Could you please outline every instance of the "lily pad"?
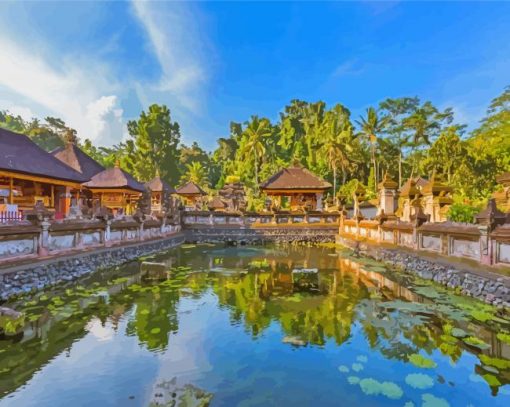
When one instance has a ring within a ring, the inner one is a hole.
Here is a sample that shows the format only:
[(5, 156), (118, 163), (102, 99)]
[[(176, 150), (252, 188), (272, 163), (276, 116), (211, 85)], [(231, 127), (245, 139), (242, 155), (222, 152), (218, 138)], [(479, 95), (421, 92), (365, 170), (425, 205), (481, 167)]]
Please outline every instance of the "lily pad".
[(504, 370), (506, 369), (510, 369), (510, 360), (503, 359), (490, 357), (491, 356), (481, 354), (479, 357), (480, 361), (485, 365), (496, 367), (496, 368)]
[(422, 407), (450, 407), (449, 403), (445, 399), (436, 397), (431, 394), (427, 393), (422, 395)]
[(395, 383), (387, 381), (383, 382), (382, 383), (374, 379), (370, 378), (365, 378), (367, 379), (363, 379), (359, 382), (361, 390), (368, 395), (377, 395), (381, 394), (388, 398), (396, 400), (401, 398), (403, 394), (403, 390)]
[(360, 378), (356, 376), (349, 376), (347, 379), (348, 383), (352, 385), (358, 384), (360, 382)]
[(431, 359), (429, 359), (419, 354), (413, 354), (408, 357), (409, 362), (410, 362), (414, 365), (421, 368), (433, 368), (437, 367), (437, 364)]
[(417, 374), (410, 374), (406, 376), (405, 381), (407, 384), (413, 388), (418, 389), (428, 389), (434, 386), (434, 381), (432, 377), (428, 375), (419, 373), (415, 373)]
[(501, 386), (501, 383), (497, 377), (491, 374), (486, 374), (482, 376), (489, 385), (491, 387), (497, 387)]
[(347, 373), (349, 372), (349, 368), (348, 367), (344, 365), (340, 365), (338, 368), (338, 370), (342, 373)]
[(510, 345), (510, 333), (505, 333), (501, 332), (497, 334), (497, 338), (501, 341), (506, 343)]
[(369, 360), (368, 359), (367, 357), (363, 355), (358, 355), (356, 359), (358, 362), (365, 363)]
[(352, 366), (352, 370), (356, 372), (359, 372), (363, 370), (363, 365), (359, 363), (353, 363)]
[(489, 345), (480, 339), (472, 336), (470, 336), (463, 339), (464, 342), (469, 345), (483, 350), (483, 349), (487, 349), (490, 348), (490, 345)]
[(464, 329), (458, 328), (452, 328), (451, 333), (452, 336), (456, 338), (463, 338), (469, 335), (468, 334), (468, 333), (463, 330)]

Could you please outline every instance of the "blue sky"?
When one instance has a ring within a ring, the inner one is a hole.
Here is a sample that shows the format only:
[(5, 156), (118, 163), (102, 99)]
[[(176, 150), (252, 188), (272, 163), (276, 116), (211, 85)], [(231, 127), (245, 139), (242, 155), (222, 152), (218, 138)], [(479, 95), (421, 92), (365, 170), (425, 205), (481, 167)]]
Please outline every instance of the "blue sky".
[(341, 103), (349, 107), (355, 119), (368, 107), (387, 97), (419, 96), (441, 107), (453, 107), (459, 122), (474, 126), (483, 115), (490, 100), (510, 84), (510, 2), (286, 2), (136, 2), (40, 2), (0, 2), (0, 108), (29, 117), (59, 116), (97, 144), (110, 145), (126, 137), (125, 123), (153, 103), (166, 103), (182, 127), (183, 140), (188, 143), (196, 140), (209, 150), (214, 148), (216, 138), (228, 135), (229, 121), (243, 121), (255, 114), (275, 119), (286, 103), (295, 98), (311, 101), (323, 100), (330, 104)]

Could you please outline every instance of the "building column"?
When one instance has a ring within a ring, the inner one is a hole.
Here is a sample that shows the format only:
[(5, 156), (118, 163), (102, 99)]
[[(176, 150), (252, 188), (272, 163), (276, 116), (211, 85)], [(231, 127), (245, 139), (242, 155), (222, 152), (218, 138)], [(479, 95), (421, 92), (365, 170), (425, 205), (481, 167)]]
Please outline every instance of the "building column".
[(323, 193), (317, 193), (316, 196), (317, 201), (316, 208), (318, 211), (322, 211), (323, 209), (322, 201)]
[(13, 196), (14, 196), (13, 190), (14, 186), (14, 182), (13, 177), (10, 177), (9, 195), (9, 204), (13, 204), (14, 202)]

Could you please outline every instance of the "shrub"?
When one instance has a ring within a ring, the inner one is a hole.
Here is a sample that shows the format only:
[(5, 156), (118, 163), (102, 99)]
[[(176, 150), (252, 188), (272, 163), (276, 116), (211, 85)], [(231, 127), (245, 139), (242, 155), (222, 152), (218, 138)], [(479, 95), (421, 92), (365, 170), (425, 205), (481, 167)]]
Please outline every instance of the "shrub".
[(470, 205), (459, 203), (454, 203), (449, 209), (447, 216), (448, 220), (455, 222), (474, 223), (474, 216), (480, 211), (479, 208)]

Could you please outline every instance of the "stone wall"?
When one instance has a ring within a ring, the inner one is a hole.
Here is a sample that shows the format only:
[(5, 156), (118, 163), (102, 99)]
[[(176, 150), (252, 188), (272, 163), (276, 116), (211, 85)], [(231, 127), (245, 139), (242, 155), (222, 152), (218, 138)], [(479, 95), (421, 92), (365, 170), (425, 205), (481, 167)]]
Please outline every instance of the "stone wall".
[(20, 266), (4, 269), (0, 273), (0, 300), (19, 294), (40, 289), (66, 281), (71, 281), (99, 269), (118, 265), (145, 255), (174, 247), (184, 242), (184, 235), (180, 233), (173, 236), (153, 241), (140, 242), (112, 248), (104, 248), (85, 253), (43, 261), (24, 266)]
[(204, 227), (197, 226), (189, 226), (185, 228), (186, 241), (196, 243), (225, 243), (248, 244), (261, 244), (265, 242), (291, 243), (294, 242), (312, 242), (317, 243), (334, 242), (337, 232), (336, 227), (331, 228), (293, 228), (274, 227), (268, 228), (251, 228), (227, 227), (219, 228), (218, 226)]
[(424, 279), (431, 280), (451, 288), (459, 288), (463, 294), (471, 296), (494, 305), (510, 308), (510, 277), (486, 271), (477, 272), (453, 265), (427, 259), (417, 254), (405, 252), (397, 249), (386, 248), (367, 242), (360, 243), (350, 238), (338, 236), (337, 243), (347, 247), (357, 247), (365, 254), (392, 267), (396, 267), (407, 273), (414, 274)]

